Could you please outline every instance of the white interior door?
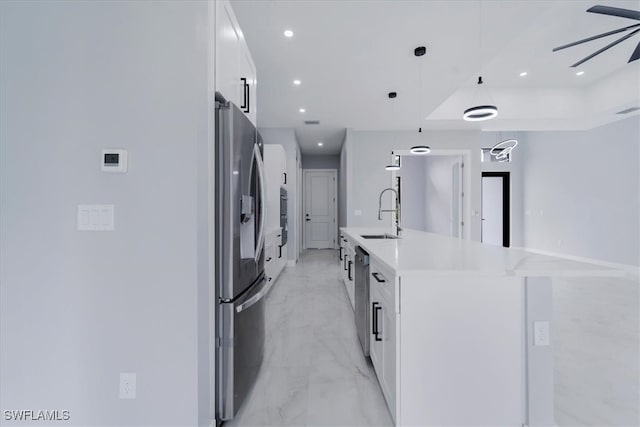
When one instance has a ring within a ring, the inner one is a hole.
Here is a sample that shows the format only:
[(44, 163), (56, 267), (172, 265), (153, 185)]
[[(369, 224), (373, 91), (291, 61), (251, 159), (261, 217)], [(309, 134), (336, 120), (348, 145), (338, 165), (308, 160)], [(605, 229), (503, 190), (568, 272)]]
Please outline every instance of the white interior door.
[(500, 177), (482, 177), (482, 242), (502, 246), (503, 244), (503, 179)]
[(315, 248), (319, 249), (328, 248), (334, 248), (337, 231), (336, 224), (336, 170), (304, 170), (304, 200), (305, 204), (304, 209), (304, 236), (305, 248)]

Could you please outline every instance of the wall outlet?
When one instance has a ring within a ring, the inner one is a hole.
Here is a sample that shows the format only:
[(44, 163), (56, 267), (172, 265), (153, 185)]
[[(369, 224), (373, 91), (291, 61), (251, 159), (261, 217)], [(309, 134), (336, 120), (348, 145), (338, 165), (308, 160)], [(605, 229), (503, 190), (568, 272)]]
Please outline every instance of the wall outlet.
[(122, 399), (136, 399), (136, 373), (120, 373), (119, 398)]
[(362, 210), (355, 210), (354, 212), (354, 216), (361, 216), (362, 214)]
[(534, 332), (534, 346), (550, 346), (550, 325), (548, 321), (535, 321), (533, 326)]

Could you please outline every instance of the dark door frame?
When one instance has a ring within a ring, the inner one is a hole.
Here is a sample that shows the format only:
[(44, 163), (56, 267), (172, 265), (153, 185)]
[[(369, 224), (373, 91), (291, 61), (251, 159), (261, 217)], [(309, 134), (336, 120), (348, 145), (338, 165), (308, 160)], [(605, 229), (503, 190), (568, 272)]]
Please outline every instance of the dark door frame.
[(502, 178), (503, 190), (503, 247), (510, 247), (510, 172), (482, 172), (482, 177), (498, 177)]

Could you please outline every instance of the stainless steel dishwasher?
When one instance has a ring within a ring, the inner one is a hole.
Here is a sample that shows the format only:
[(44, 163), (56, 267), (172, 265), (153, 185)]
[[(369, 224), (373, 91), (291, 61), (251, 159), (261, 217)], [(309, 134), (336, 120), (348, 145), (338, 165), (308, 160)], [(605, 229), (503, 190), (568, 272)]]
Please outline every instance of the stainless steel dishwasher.
[(355, 320), (358, 336), (365, 356), (370, 356), (369, 332), (368, 328), (369, 320), (369, 254), (358, 246), (355, 251), (356, 252), (355, 261)]

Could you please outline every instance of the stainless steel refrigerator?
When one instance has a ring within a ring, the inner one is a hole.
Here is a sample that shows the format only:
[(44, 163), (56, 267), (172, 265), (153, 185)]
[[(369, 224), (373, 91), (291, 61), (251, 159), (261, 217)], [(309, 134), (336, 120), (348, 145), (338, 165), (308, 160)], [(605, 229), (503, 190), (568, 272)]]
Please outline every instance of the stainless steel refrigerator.
[(216, 99), (216, 194), (215, 198), (216, 222), (216, 416), (217, 422), (232, 419), (252, 388), (262, 363), (265, 337), (264, 300), (270, 285), (264, 273), (265, 205), (265, 189), (262, 142), (257, 130), (240, 109), (217, 94)]

